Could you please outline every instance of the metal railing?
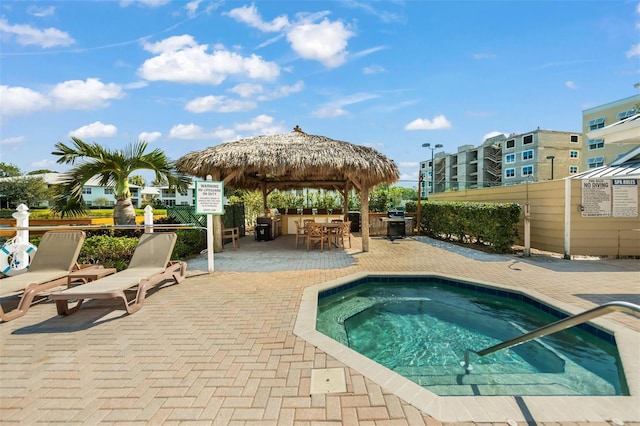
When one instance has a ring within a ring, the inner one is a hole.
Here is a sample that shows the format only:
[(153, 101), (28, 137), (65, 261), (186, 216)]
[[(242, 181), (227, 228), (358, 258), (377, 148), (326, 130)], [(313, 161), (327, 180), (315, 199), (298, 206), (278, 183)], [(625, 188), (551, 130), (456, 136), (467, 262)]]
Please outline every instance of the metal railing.
[(565, 318), (532, 331), (479, 351), (475, 351), (471, 349), (465, 349), (464, 361), (460, 363), (465, 369), (467, 374), (474, 368), (470, 365), (469, 356), (472, 351), (479, 356), (485, 356), (500, 350), (509, 348), (531, 340), (558, 332), (583, 323), (611, 312), (620, 311), (628, 313), (640, 317), (640, 306), (634, 304), (629, 302), (617, 301), (606, 303), (578, 314)]

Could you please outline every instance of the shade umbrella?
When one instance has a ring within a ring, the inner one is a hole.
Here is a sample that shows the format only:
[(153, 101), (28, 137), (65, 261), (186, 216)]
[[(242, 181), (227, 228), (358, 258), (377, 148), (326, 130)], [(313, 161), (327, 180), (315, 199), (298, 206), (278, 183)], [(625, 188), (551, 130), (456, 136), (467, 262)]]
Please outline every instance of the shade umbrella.
[(308, 188), (335, 190), (340, 191), (344, 194), (345, 204), (344, 212), (348, 211), (347, 194), (353, 187), (361, 193), (362, 201), (361, 213), (362, 219), (362, 243), (363, 251), (368, 251), (369, 235), (368, 204), (368, 193), (370, 188), (383, 183), (392, 184), (399, 179), (398, 169), (394, 162), (371, 147), (363, 146), (322, 136), (304, 133), (297, 125), (291, 133), (274, 135), (265, 135), (224, 143), (198, 151), (190, 152), (176, 161), (176, 167), (179, 171), (201, 178), (211, 176), (213, 180), (223, 181), (225, 186), (230, 188), (262, 191), (265, 209), (267, 195), (275, 189), (282, 190)]

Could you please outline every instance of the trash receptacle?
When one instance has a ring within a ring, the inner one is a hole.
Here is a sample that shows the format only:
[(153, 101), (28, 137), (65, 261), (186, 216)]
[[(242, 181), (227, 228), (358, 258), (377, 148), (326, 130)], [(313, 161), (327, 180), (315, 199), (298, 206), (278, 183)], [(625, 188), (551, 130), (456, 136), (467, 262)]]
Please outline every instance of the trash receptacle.
[(271, 240), (271, 224), (256, 224), (255, 230), (256, 236), (256, 240), (261, 241), (266, 241)]
[(348, 212), (348, 220), (351, 221), (351, 232), (360, 232), (360, 220), (361, 216), (360, 212), (355, 211), (352, 211)]

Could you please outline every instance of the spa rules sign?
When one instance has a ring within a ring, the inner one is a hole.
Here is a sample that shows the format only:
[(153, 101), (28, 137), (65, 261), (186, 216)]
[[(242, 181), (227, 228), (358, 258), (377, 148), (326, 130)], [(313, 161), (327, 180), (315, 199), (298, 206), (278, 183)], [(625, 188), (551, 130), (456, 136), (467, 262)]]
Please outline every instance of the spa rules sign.
[(195, 181), (195, 200), (196, 204), (195, 208), (196, 214), (207, 214), (224, 215), (224, 187), (223, 182), (215, 181)]
[(638, 217), (638, 179), (587, 179), (582, 181), (582, 217)]

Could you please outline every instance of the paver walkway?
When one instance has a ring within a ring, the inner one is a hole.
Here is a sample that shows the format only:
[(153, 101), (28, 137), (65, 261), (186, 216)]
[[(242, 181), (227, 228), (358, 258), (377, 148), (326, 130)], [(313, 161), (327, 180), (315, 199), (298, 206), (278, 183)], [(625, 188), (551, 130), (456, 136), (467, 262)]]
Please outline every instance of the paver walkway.
[[(438, 419), (420, 411), (293, 334), (302, 292), (306, 287), (358, 272), (381, 271), (428, 271), (531, 289), (583, 309), (614, 299), (640, 302), (640, 263), (636, 260), (569, 261), (542, 256), (524, 257), (485, 254), (422, 238), (409, 238), (392, 241), (373, 237), (367, 254), (360, 251), (360, 238), (353, 238), (353, 249), (318, 252), (294, 248), (294, 237), (288, 236), (261, 243), (248, 236), (241, 239), (241, 248), (215, 254), (215, 272), (208, 275), (206, 254), (188, 262), (190, 278), (178, 285), (166, 286), (148, 296), (141, 311), (127, 316), (118, 306), (103, 301), (86, 303), (78, 313), (68, 317), (57, 317), (54, 303), (45, 302), (33, 307), (24, 317), (0, 325), (0, 423), (9, 425), (58, 424), (170, 425), (174, 424), (267, 425), (439, 425)], [(311, 369), (343, 366), (347, 374), (347, 393), (310, 395)], [(616, 312), (607, 318), (640, 332), (640, 319)], [(625, 423), (640, 425), (640, 407), (638, 417)]]

